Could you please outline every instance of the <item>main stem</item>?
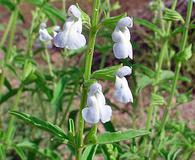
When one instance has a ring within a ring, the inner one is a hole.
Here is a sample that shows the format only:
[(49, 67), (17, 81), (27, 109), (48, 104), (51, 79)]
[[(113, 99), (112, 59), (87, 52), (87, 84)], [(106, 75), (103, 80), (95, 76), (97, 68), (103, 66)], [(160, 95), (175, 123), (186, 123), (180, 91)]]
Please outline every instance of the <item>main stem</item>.
[[(175, 93), (176, 88), (179, 75), (182, 63), (183, 62), (180, 61), (176, 62), (176, 67), (173, 83), (171, 89), (171, 93), (169, 97), (168, 102), (163, 115), (162, 122), (160, 126), (160, 131), (161, 133), (164, 129), (166, 122), (168, 118), (169, 113), (172, 103), (173, 98)], [(180, 51), (179, 53), (183, 52), (186, 46), (188, 35), (190, 21), (192, 12), (193, 2), (192, 0), (189, 0), (188, 3), (187, 15), (186, 17), (185, 28), (183, 32), (183, 35), (180, 47)]]
[(79, 160), (81, 159), (83, 143), (83, 135), (84, 125), (84, 121), (82, 117), (82, 110), (85, 106), (87, 98), (88, 87), (85, 86), (85, 83), (89, 81), (90, 80), (91, 72), (93, 58), (94, 48), (96, 39), (98, 20), (99, 20), (99, 16), (100, 0), (94, 0), (93, 3), (93, 7), (92, 20), (91, 27), (89, 35), (89, 39), (88, 46), (85, 59), (85, 64), (84, 79), (84, 83), (82, 90), (82, 94), (80, 106), (79, 115), (77, 134), (78, 137), (77, 141), (78, 145), (77, 143), (76, 159)]

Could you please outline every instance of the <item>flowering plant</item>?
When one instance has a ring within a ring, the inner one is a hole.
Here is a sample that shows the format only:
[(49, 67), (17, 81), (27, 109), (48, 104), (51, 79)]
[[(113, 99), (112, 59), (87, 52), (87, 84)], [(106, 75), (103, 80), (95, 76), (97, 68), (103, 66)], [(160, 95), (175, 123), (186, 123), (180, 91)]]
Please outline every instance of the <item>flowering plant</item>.
[[(126, 159), (164, 159), (190, 159), (194, 151), (194, 134), (192, 129), (185, 123), (170, 122), (169, 118), (172, 107), (191, 99), (187, 94), (179, 97), (177, 88), (178, 80), (187, 82), (186, 77), (179, 76), (182, 65), (191, 58), (193, 49), (192, 44), (188, 44), (189, 31), (195, 27), (191, 22), (193, 0), (185, 1), (187, 10), (186, 18), (176, 11), (178, 0), (173, 0), (171, 8), (167, 8), (161, 0), (151, 2), (150, 6), (155, 15), (153, 23), (148, 21), (125, 14), (111, 17), (110, 12), (120, 8), (118, 3), (111, 4), (110, 1), (93, 0), (91, 17), (77, 4), (70, 5), (65, 15), (65, 0), (62, 0), (63, 11), (56, 9), (48, 0), (29, 0), (25, 2), (35, 6), (32, 15), (31, 28), (26, 30), (26, 45), (20, 49), (14, 46), (18, 24), (17, 23), (22, 16), (21, 7), (24, 2), (23, 0), (0, 0), (0, 3), (11, 11), (11, 16), (0, 43), (2, 55), (0, 59), (0, 104), (10, 104), (11, 108), (3, 108), (3, 112), (9, 113), (0, 123), (0, 159), (5, 159), (16, 156), (23, 160), (28, 159), (47, 159), (58, 160), (63, 158), (60, 154), (64, 153), (70, 157), (66, 159), (89, 160), (100, 154), (107, 160)], [(151, 49), (151, 56), (155, 63), (151, 69), (139, 60), (138, 50), (134, 42), (131, 38), (134, 33), (135, 25), (143, 26), (148, 29), (150, 34), (145, 41)], [(149, 85), (149, 100), (147, 111), (140, 107), (138, 94)], [(123, 119), (127, 113), (132, 122), (128, 130), (116, 125), (116, 118)], [(170, 41), (178, 34), (181, 38), (179, 45)], [(33, 128), (20, 125), (16, 118), (32, 125)], [(142, 121), (137, 126), (138, 111), (143, 110), (141, 114)], [(100, 66), (96, 62), (96, 51), (100, 52)], [(109, 55), (117, 64), (105, 63)], [(124, 117), (115, 115), (116, 111), (123, 112)], [(12, 85), (12, 77), (17, 80), (17, 84)], [(174, 24), (180, 26), (173, 31)], [(59, 26), (59, 21), (63, 22), (63, 27)], [(175, 96), (176, 103), (172, 104)], [(158, 112), (163, 114), (158, 116)], [(15, 97), (14, 101), (11, 97)]]

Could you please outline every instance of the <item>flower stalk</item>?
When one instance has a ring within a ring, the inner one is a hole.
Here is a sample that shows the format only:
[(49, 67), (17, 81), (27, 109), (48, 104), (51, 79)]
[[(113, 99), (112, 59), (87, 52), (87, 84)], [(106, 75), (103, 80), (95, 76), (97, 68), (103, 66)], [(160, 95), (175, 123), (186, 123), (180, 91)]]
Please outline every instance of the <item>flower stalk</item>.
[(84, 80), (84, 84), (82, 90), (82, 94), (80, 106), (78, 123), (77, 136), (77, 148), (76, 159), (79, 160), (81, 159), (83, 143), (83, 137), (84, 125), (84, 121), (82, 117), (82, 111), (85, 106), (87, 98), (88, 87), (85, 86), (85, 82), (86, 83), (90, 80), (91, 72), (93, 58), (94, 48), (96, 39), (98, 20), (99, 22), (99, 16), (100, 0), (95, 0), (93, 1), (93, 5), (92, 22), (91, 27), (89, 35), (89, 39), (88, 46), (85, 58), (85, 63)]

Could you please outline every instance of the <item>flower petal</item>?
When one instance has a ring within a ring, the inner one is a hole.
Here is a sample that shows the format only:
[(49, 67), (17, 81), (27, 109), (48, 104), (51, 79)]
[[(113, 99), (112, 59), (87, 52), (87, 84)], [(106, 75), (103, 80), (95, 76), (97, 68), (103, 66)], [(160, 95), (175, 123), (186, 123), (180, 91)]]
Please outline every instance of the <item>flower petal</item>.
[(82, 112), (82, 116), (85, 121), (92, 124), (98, 123), (100, 119), (99, 112), (97, 109), (98, 108), (92, 107), (87, 107), (83, 109)]
[(49, 41), (53, 39), (51, 35), (48, 33), (47, 29), (40, 29), (39, 32), (39, 37), (40, 41), (45, 42)]
[(104, 106), (106, 103), (105, 97), (101, 91), (98, 91), (95, 95), (96, 98), (99, 106)]
[(105, 106), (101, 106), (100, 109), (100, 118), (103, 124), (104, 123), (105, 123), (111, 120), (112, 112), (112, 110), (110, 106), (108, 105), (103, 105)]
[(54, 38), (54, 45), (57, 47), (61, 48), (65, 48), (67, 41), (68, 36), (67, 36), (66, 32), (63, 31), (58, 33), (57, 34)]
[(130, 75), (132, 73), (132, 69), (128, 66), (124, 66), (119, 69), (118, 70), (116, 75), (121, 78), (125, 76)]
[(127, 27), (122, 30), (123, 35), (126, 40), (130, 41), (130, 37), (131, 38), (129, 29)]
[(97, 100), (95, 96), (93, 95), (89, 95), (88, 93), (87, 102), (87, 106), (95, 106), (93, 107), (97, 106)]
[(116, 75), (115, 90), (114, 96), (116, 100), (122, 103), (126, 103), (133, 102), (133, 97), (130, 89), (128, 85), (128, 83), (125, 77), (121, 78), (117, 76)]
[(117, 24), (117, 26), (121, 29), (126, 28), (124, 27), (129, 27), (129, 28), (133, 26), (133, 19), (129, 17), (125, 17), (125, 18), (120, 19)]
[(77, 18), (80, 18), (81, 17), (81, 13), (79, 9), (74, 5), (71, 5), (68, 10), (68, 14), (69, 16), (73, 16)]
[(91, 95), (93, 95), (99, 91), (102, 92), (102, 86), (98, 83), (94, 83), (90, 86), (89, 93)]
[(84, 35), (81, 34), (76, 32), (73, 32), (69, 33), (67, 42), (66, 43), (65, 48), (70, 49), (78, 49), (85, 46), (86, 42), (86, 40), (84, 36)]
[(70, 17), (65, 24), (64, 27), (64, 31), (58, 33), (54, 38), (54, 42), (55, 46), (61, 48), (74, 49), (78, 49), (85, 46), (86, 42), (86, 40), (84, 36), (80, 33), (82, 29), (82, 25), (81, 21), (74, 22)]
[(128, 57), (129, 56), (132, 60), (132, 46), (130, 42), (128, 41), (123, 41), (121, 42), (115, 43), (113, 47), (113, 51), (116, 58), (119, 59), (124, 59)]
[(121, 42), (124, 36), (121, 31), (120, 31), (118, 27), (117, 26), (112, 34), (112, 40), (115, 42)]

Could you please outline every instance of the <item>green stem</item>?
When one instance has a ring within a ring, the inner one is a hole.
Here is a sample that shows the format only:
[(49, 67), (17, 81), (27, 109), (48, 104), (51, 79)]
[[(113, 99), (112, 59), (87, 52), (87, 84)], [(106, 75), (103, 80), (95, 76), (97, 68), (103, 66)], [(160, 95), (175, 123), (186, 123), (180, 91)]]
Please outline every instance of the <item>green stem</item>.
[[(84, 84), (90, 80), (92, 64), (94, 49), (96, 39), (98, 20), (99, 22), (99, 16), (100, 0), (94, 0), (93, 3), (93, 4), (92, 23), (90, 31), (89, 36), (88, 48), (86, 53), (85, 62), (84, 80)], [(77, 140), (78, 146), (77, 150), (76, 159), (79, 160), (81, 159), (83, 143), (83, 137), (84, 125), (84, 121), (82, 117), (82, 110), (85, 106), (87, 98), (87, 96), (88, 88), (84, 85), (83, 84), (82, 93), (81, 102), (80, 107), (79, 114), (77, 134), (78, 138)]]
[[(36, 36), (36, 32), (35, 34), (34, 30), (37, 26), (36, 25), (38, 20), (39, 22), (40, 18), (39, 16), (42, 10), (42, 5), (41, 8), (40, 6), (38, 10), (37, 7), (34, 12), (34, 14), (32, 14), (32, 20), (30, 30), (28, 34), (28, 40), (27, 47), (26, 51), (28, 56), (32, 57), (32, 49), (34, 40)], [(44, 2), (43, 3), (44, 5)]]
[[(165, 24), (163, 18), (163, 10), (162, 5), (161, 7), (160, 5), (159, 14), (160, 24), (163, 32), (165, 32)], [(162, 0), (157, 0), (157, 2), (161, 5), (163, 4)]]
[(6, 155), (5, 148), (4, 144), (0, 144), (0, 158), (1, 160), (5, 160), (6, 159)]
[[(174, 96), (177, 84), (177, 82), (178, 80), (181, 67), (182, 64), (181, 61), (177, 61), (179, 62), (176, 62), (176, 68), (174, 77), (173, 82), (171, 89), (171, 93), (169, 97), (167, 105), (164, 112), (162, 120), (160, 126), (160, 133), (161, 131), (161, 134), (164, 129), (166, 122), (168, 118), (169, 112), (172, 105), (172, 101)], [(184, 29), (181, 43), (180, 48), (180, 52), (178, 53), (181, 53), (185, 49), (187, 41), (189, 28), (190, 21), (192, 12), (193, 2), (194, 1), (190, 0), (188, 2), (187, 17), (186, 15), (185, 29)]]
[(53, 69), (50, 56), (47, 49), (47, 46), (45, 46), (45, 51), (46, 59), (48, 64), (50, 76), (53, 77), (54, 77)]
[(106, 0), (106, 4), (108, 8), (108, 13), (107, 11), (106, 17), (109, 18), (110, 16), (111, 9), (110, 0)]
[[(13, 140), (12, 139), (14, 128), (14, 118), (15, 120), (14, 116), (11, 116), (9, 122), (5, 137), (4, 141), (6, 145), (8, 145), (11, 143), (9, 142)], [(17, 93), (13, 108), (11, 109), (13, 110), (17, 110), (20, 98), (22, 93), (23, 87), (21, 86)]]
[(3, 88), (4, 80), (4, 75), (3, 70), (4, 69), (0, 68), (0, 96), (3, 92)]
[(66, 0), (62, 0), (62, 9), (64, 13), (66, 9)]
[(7, 24), (6, 29), (4, 33), (0, 43), (0, 46), (1, 48), (4, 44), (7, 38), (9, 32), (12, 26), (13, 22), (14, 14), (15, 14), (13, 11), (12, 13), (9, 20), (8, 25)]
[(10, 35), (10, 36), (8, 44), (7, 54), (5, 56), (5, 60), (6, 62), (10, 60), (11, 56), (11, 53), (13, 52), (11, 52), (13, 45), (14, 38), (16, 27), (17, 20), (18, 16), (19, 8), (18, 4), (17, 4), (13, 14), (13, 19), (11, 25), (10, 32), (11, 30)]

